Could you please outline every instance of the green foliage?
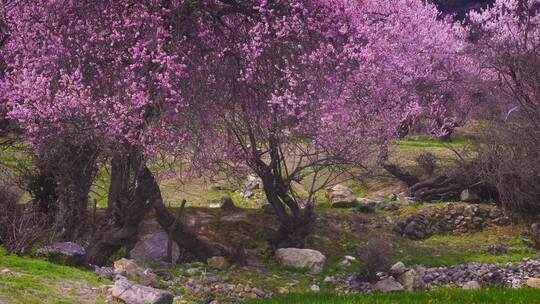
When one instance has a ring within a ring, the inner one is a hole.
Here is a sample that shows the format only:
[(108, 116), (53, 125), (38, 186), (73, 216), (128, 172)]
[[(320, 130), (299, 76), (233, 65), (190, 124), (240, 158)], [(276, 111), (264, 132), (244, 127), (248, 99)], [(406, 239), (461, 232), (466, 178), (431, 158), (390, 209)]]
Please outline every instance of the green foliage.
[(436, 291), (412, 293), (407, 292), (403, 293), (380, 294), (368, 295), (359, 294), (355, 295), (312, 294), (294, 294), (270, 300), (261, 300), (250, 302), (253, 304), (259, 303), (270, 304), (301, 304), (305, 303), (314, 304), (354, 304), (358, 303), (367, 304), (407, 304), (430, 303), (445, 304), (464, 303), (487, 304), (503, 304), (507, 303), (520, 304), (538, 303), (538, 299), (540, 299), (540, 290), (536, 289), (486, 289), (475, 291), (470, 291), (458, 289), (442, 289)]

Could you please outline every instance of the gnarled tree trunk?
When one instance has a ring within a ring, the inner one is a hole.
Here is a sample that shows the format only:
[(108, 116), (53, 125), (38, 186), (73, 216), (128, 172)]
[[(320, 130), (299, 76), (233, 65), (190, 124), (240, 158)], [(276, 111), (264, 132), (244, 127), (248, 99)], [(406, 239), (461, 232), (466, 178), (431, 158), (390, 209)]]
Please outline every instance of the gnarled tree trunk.
[(159, 186), (152, 173), (146, 166), (140, 154), (134, 150), (127, 153), (118, 153), (113, 157), (111, 169), (111, 182), (109, 196), (109, 205), (107, 211), (107, 223), (99, 230), (87, 252), (85, 258), (86, 263), (96, 265), (104, 265), (112, 254), (124, 246), (131, 247), (136, 240), (138, 233), (138, 227), (151, 207), (155, 209), (158, 223), (169, 232), (176, 243), (201, 261), (206, 261), (207, 258), (217, 255), (222, 255), (223, 251), (216, 247), (211, 245), (200, 238), (180, 221), (174, 225), (174, 231), (170, 231), (176, 217), (164, 206)]

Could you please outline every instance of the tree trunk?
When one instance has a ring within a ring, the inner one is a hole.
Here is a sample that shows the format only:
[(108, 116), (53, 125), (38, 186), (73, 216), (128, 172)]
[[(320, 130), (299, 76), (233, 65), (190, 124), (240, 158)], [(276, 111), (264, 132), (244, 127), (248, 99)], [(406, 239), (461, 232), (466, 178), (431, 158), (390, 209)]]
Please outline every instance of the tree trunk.
[[(307, 238), (311, 233), (313, 229), (315, 219), (315, 215), (313, 211), (313, 205), (309, 204), (302, 210), (297, 203), (289, 194), (289, 189), (281, 176), (276, 175), (268, 168), (260, 175), (263, 182), (263, 188), (268, 201), (273, 207), (280, 223), (280, 227), (269, 241), (273, 253), (280, 248), (304, 248)], [(288, 213), (287, 209), (291, 210)]]
[[(85, 258), (86, 263), (96, 265), (104, 265), (112, 254), (121, 248), (133, 244), (136, 240), (138, 232), (138, 227), (149, 210), (153, 207), (156, 212), (157, 220), (164, 230), (169, 232), (175, 242), (198, 259), (204, 261), (210, 257), (224, 254), (223, 250), (209, 244), (200, 238), (180, 221), (175, 224), (175, 216), (164, 206), (159, 186), (152, 173), (145, 165), (141, 157), (135, 151), (126, 155), (118, 154), (113, 157), (111, 172), (111, 181), (107, 214), (108, 221), (96, 236), (92, 244), (88, 249)], [(132, 183), (135, 178), (136, 183)], [(135, 184), (135, 189), (131, 188)]]
[(105, 264), (110, 256), (121, 248), (134, 243), (136, 239), (139, 225), (150, 208), (149, 193), (152, 183), (153, 177), (147, 169), (142, 167), (142, 156), (135, 151), (126, 152), (122, 151), (114, 154), (111, 164), (111, 183), (109, 189), (107, 216), (106, 221), (96, 234), (86, 253), (85, 258), (86, 263), (100, 266)]

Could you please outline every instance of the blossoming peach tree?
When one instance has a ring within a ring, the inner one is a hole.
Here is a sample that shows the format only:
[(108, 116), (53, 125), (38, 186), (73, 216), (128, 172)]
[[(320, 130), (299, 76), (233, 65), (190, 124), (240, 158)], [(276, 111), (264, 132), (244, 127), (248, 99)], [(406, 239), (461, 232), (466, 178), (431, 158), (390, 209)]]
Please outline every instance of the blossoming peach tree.
[[(90, 263), (103, 263), (108, 255), (134, 239), (137, 224), (148, 209), (155, 206), (164, 228), (170, 229), (174, 220), (160, 202), (159, 188), (146, 163), (160, 153), (176, 156), (202, 172), (253, 171), (262, 179), (264, 192), (281, 225), (270, 241), (273, 249), (284, 247), (303, 247), (314, 223), (313, 203), (316, 192), (340, 179), (354, 176), (360, 171), (368, 155), (394, 138), (403, 121), (425, 115), (433, 118), (443, 116), (450, 98), (455, 103), (464, 102), (466, 96), (459, 93), (460, 73), (468, 63), (459, 55), (464, 42), (460, 28), (440, 17), (435, 7), (420, 0), (379, 1), (371, 0), (231, 0), (76, 1), (47, 0), (3, 2), (3, 13), (10, 34), (0, 53), (7, 66), (0, 86), (8, 117), (18, 123), (39, 156), (69, 148), (77, 165), (85, 164), (85, 178), (79, 176), (80, 166), (68, 166), (68, 179), (57, 187), (67, 186), (67, 195), (78, 192), (77, 200), (66, 199), (61, 208), (79, 204), (76, 222), (83, 222), (88, 193), (100, 160), (111, 158), (108, 219), (94, 243)], [(174, 239), (203, 259), (214, 253), (193, 235)], [(308, 196), (302, 197), (293, 191), (292, 182), (306, 181)], [(179, 226), (179, 235), (186, 236), (185, 227)]]

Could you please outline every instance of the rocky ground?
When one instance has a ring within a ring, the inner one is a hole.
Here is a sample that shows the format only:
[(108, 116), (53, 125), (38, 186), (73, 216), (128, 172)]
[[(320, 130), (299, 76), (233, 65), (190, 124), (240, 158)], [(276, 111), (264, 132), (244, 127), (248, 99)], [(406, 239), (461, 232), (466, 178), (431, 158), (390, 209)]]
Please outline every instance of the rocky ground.
[[(523, 232), (529, 225), (528, 220), (504, 212), (492, 205), (461, 202), (421, 204), (400, 193), (380, 193), (376, 196), (358, 198), (352, 190), (342, 185), (327, 191), (329, 204), (317, 207), (318, 218), (314, 233), (308, 241), (308, 249), (284, 249), (271, 256), (268, 251), (266, 240), (277, 226), (271, 211), (263, 205), (258, 209), (244, 209), (233, 206), (233, 201), (226, 199), (217, 201), (212, 208), (188, 208), (183, 221), (211, 241), (227, 246), (242, 246), (246, 251), (245, 265), (241, 266), (230, 261), (228, 257), (214, 257), (204, 263), (190, 262), (181, 249), (173, 247), (173, 257), (179, 261), (175, 266), (162, 262), (166, 255), (167, 236), (150, 214), (141, 225), (139, 240), (131, 252), (119, 252), (108, 267), (95, 267), (94, 272), (103, 279), (101, 294), (107, 303), (236, 303), (273, 297), (289, 293), (320, 292), (329, 293), (366, 293), (408, 290), (425, 290), (442, 287), (473, 289), (488, 287), (520, 288), (525, 287), (540, 288), (540, 263), (534, 250), (528, 247)], [(362, 269), (362, 249), (375, 236), (383, 239), (393, 247), (390, 259), (394, 265), (390, 270), (378, 273), (375, 280), (366, 283), (357, 275)], [(69, 243), (42, 248), (38, 253), (68, 264), (84, 250), (81, 246)]]

